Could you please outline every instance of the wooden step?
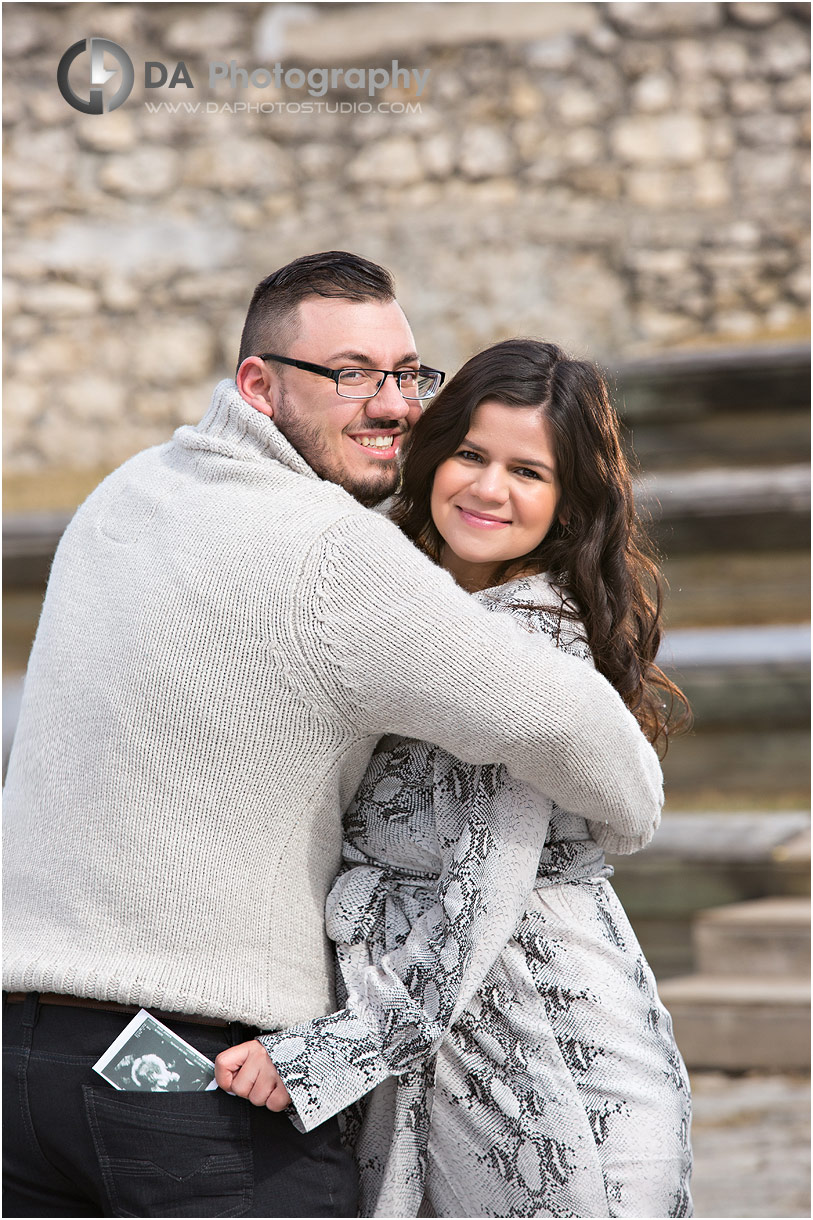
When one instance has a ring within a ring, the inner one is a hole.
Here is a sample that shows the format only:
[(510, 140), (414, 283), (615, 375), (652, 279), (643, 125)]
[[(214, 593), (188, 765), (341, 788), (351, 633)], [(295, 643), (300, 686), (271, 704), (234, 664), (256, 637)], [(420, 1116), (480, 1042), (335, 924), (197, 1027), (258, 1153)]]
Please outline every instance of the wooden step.
[(649, 472), (636, 481), (636, 501), (655, 541), (666, 556), (739, 550), (746, 546), (752, 551), (796, 550), (804, 547), (809, 539), (810, 465), (798, 463), (772, 467), (756, 466), (728, 468), (716, 466), (693, 470)]
[(791, 976), (753, 977), (717, 973), (692, 975), (666, 980), (659, 985), (660, 996), (673, 1018), (676, 1040), (688, 1067), (738, 1071), (753, 1069), (786, 1071), (807, 1069), (810, 1065), (810, 981)]
[(615, 870), (612, 884), (622, 902), (658, 980), (689, 974), (696, 968), (692, 937), (694, 920), (700, 911), (769, 896), (792, 896), (810, 900), (810, 821), (808, 812), (673, 812), (667, 805), (661, 825), (651, 844), (643, 851), (630, 856), (610, 858)]
[(763, 977), (778, 975), (794, 976), (802, 979), (810, 975), (810, 932), (811, 902), (803, 897), (783, 896), (758, 899), (699, 912), (694, 922), (693, 935), (696, 967), (701, 974), (749, 975)]

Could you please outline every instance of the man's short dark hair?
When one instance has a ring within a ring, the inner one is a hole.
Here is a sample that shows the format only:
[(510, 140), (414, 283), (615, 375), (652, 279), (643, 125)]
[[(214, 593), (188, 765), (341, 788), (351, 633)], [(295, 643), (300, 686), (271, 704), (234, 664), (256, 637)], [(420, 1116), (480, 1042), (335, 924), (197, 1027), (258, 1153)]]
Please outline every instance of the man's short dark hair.
[(395, 289), (392, 277), (386, 269), (356, 255), (341, 251), (328, 251), (299, 258), (266, 277), (256, 287), (247, 314), (242, 334), (237, 369), (246, 357), (271, 350), (283, 355), (296, 334), (296, 312), (302, 301), (311, 296), (338, 298), (359, 302), (368, 300), (386, 302), (394, 299)]

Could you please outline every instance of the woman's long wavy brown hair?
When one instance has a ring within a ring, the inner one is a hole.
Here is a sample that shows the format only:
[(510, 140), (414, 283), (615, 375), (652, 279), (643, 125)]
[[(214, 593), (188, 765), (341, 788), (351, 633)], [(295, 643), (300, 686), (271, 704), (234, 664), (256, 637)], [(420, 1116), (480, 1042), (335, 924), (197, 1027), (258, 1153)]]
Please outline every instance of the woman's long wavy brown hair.
[(571, 359), (555, 344), (517, 338), (496, 344), (468, 360), (415, 425), (405, 460), (392, 517), (406, 535), (438, 563), (443, 544), (430, 515), (430, 499), (436, 469), (456, 452), (467, 435), (475, 409), (486, 400), (517, 407), (537, 406), (547, 417), (552, 431), (561, 496), (555, 522), (539, 546), (522, 560), (504, 564), (497, 574), (496, 584), (521, 573), (546, 572), (572, 608), (561, 612), (581, 620), (597, 669), (614, 685), (652, 743), (666, 749), (669, 734), (690, 723), (687, 698), (654, 662), (661, 642), (662, 582), (652, 547), (636, 515), (629, 468), (620, 444), (619, 426), (604, 379), (594, 364)]

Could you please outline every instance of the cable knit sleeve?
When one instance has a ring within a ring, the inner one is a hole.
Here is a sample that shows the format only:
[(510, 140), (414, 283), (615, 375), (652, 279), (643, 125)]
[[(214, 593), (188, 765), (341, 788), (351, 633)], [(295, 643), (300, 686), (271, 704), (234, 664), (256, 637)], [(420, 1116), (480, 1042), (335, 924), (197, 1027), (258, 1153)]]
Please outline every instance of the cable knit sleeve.
[[(386, 869), (367, 866), (340, 875), (328, 901), (328, 929), (339, 944), (339, 959), (349, 995), (344, 1010), (260, 1038), (292, 1096), (292, 1120), (299, 1130), (312, 1130), (392, 1075), (404, 1074), (427, 1060), (480, 986), (512, 935), (531, 894), (551, 814), (551, 803), (537, 800), (526, 785), (512, 781), (501, 767), (472, 767), (417, 741), (410, 746), (428, 755), (433, 773), (433, 814), (442, 864), (435, 897), (415, 920), (406, 919), (409, 931), (403, 939), (396, 929), (400, 925), (398, 891), (391, 886)], [(365, 941), (373, 922), (373, 942), (393, 946), (375, 962)]]
[(562, 807), (602, 825), (628, 851), (646, 845), (659, 823), (663, 797), (660, 764), (638, 725), (610, 684), (584, 661), (560, 651), (545, 636), (530, 636), (508, 615), (489, 613), (419, 552), (390, 523), (376, 514), (349, 515), (328, 529), (303, 566), (303, 578), (313, 593), (304, 609), (300, 644), (303, 654), (315, 649), (314, 668), (328, 673), (334, 699), (356, 729), (374, 736), (389, 732), (432, 741), (463, 761), (475, 764), (502, 763), (510, 773)]

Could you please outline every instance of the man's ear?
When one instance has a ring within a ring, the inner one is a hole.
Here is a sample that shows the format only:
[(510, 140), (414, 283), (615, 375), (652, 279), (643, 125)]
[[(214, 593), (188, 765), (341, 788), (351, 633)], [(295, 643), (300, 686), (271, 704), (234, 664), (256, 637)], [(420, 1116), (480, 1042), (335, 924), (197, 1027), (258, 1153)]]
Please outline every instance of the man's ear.
[(266, 363), (257, 356), (249, 356), (242, 362), (236, 376), (236, 383), (239, 393), (247, 403), (262, 413), (273, 419), (275, 397), (277, 390), (277, 379)]

